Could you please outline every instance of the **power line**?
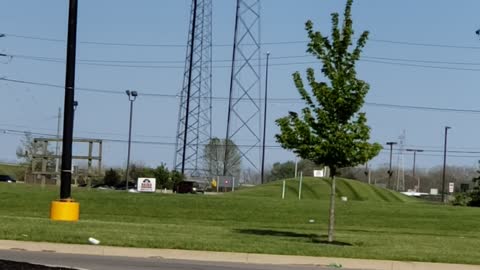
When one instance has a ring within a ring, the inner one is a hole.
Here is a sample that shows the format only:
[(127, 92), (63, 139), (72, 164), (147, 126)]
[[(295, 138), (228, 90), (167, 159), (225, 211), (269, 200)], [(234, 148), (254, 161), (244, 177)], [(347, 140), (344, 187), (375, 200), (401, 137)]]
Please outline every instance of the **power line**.
[(362, 62), (367, 62), (374, 63), (391, 65), (402, 66), (415, 67), (428, 68), (435, 69), (448, 70), (467, 71), (480, 71), (480, 69), (468, 68), (454, 67), (440, 66), (424, 65), (416, 64), (412, 64), (396, 62), (390, 62), (374, 60), (370, 60), (366, 59), (368, 60), (359, 60)]
[[(375, 56), (367, 56), (362, 56), (362, 59), (394, 61), (400, 62), (425, 63), (434, 64), (457, 65), (461, 65), (480, 66), (480, 62), (467, 62), (449, 61), (427, 60), (423, 60), (408, 58), (398, 58)], [(92, 63), (101, 63), (146, 64), (170, 64), (175, 63), (180, 64), (184, 64), (184, 61), (178, 60), (119, 60), (97, 59), (84, 59), (80, 58), (76, 60), (79, 62)], [(66, 58), (55, 57), (37, 56), (18, 54), (0, 54), (0, 56), (16, 58), (22, 59), (42, 61), (64, 63)], [(305, 54), (303, 55), (299, 55), (277, 56), (269, 58), (272, 60), (287, 59), (309, 58), (314, 58), (314, 55)], [(220, 63), (230, 63), (232, 59), (216, 59), (211, 62)], [(306, 62), (309, 63), (317, 63), (315, 62)], [(251, 59), (254, 60), (260, 60), (258, 59)], [(281, 63), (284, 64), (290, 64), (288, 63)], [(174, 68), (178, 68), (176, 65)]]
[[(0, 133), (16, 135), (22, 135), (29, 134), (37, 136), (48, 137), (56, 137), (57, 135), (52, 133), (34, 132), (27, 130), (5, 129), (0, 129)], [(453, 155), (448, 155), (448, 157), (466, 158), (480, 158), (480, 152), (474, 151), (459, 151), (451, 150), (446, 153), (453, 153)], [(137, 140), (132, 141), (133, 144), (154, 145), (167, 146), (174, 147), (176, 143), (172, 142), (155, 141)], [(444, 155), (438, 154), (434, 154), (440, 152), (433, 150), (427, 150), (423, 153), (418, 155), (424, 156), (439, 157)], [(119, 139), (115, 139), (99, 138), (105, 142), (118, 143), (128, 143), (128, 140)], [(273, 149), (282, 149), (281, 145), (267, 145), (266, 148)], [(237, 147), (261, 147), (259, 146), (242, 144), (238, 144)], [(386, 154), (388, 151), (384, 148), (379, 154)], [(471, 155), (454, 155), (456, 154), (473, 154)], [(85, 139), (83, 138), (77, 137), (74, 139)]]
[[(29, 134), (37, 136), (50, 137), (57, 137), (57, 135), (52, 133), (36, 132), (28, 130), (8, 129), (0, 128), (0, 133), (16, 135), (24, 135)], [(174, 142), (157, 141), (137, 140), (132, 140), (132, 143), (136, 144), (155, 145), (175, 146), (177, 144)], [(128, 140), (122, 139), (98, 138), (98, 139), (106, 142), (119, 143), (128, 143)], [(242, 148), (259, 148), (262, 146), (256, 145), (240, 144), (236, 144), (237, 147)], [(281, 148), (281, 146), (277, 145), (267, 145), (266, 148)], [(86, 139), (81, 137), (75, 137), (75, 139)], [(199, 146), (205, 146), (209, 144), (199, 144)]]
[[(406, 105), (392, 104), (372, 102), (365, 102), (365, 106), (382, 107), (396, 109), (422, 110), (425, 111), (451, 112), (460, 113), (472, 113), (476, 114), (480, 113), (480, 110), (439, 107), (420, 106)], [(55, 88), (59, 88), (63, 89), (65, 86), (54, 84), (28, 81), (3, 78), (0, 78), (0, 81), (5, 81), (14, 83), (23, 84), (42, 86), (50, 87)], [(87, 88), (79, 87), (75, 90), (97, 93), (109, 94), (124, 95), (124, 92), (120, 91), (111, 90), (95, 88)], [(269, 98), (268, 103), (303, 103), (303, 101), (299, 98)], [(179, 95), (171, 94), (164, 94), (150, 93), (147, 91), (140, 91), (141, 95), (146, 96), (152, 97), (167, 98), (179, 98)], [(229, 99), (226, 97), (212, 97), (213, 100), (220, 101), (224, 101)]]
[[(173, 63), (184, 64), (184, 61), (178, 60), (119, 60), (97, 59), (84, 59), (80, 58), (76, 60), (79, 62), (98, 63), (151, 63), (149, 64), (156, 63)], [(65, 62), (65, 58), (55, 57), (39, 56), (19, 54), (0, 54), (0, 56), (6, 56), (18, 58), (23, 59), (35, 60), (44, 61), (58, 62), (63, 63)], [(311, 55), (304, 54), (306, 55), (279, 56), (271, 57), (271, 59), (286, 59), (299, 58), (314, 57)], [(231, 63), (231, 59), (218, 59), (211, 62), (220, 62)], [(258, 58), (254, 58), (251, 60), (259, 60)]]
[[(449, 66), (427, 65), (414, 63), (426, 63), (450, 65), (458, 65), (479, 66), (480, 63), (468, 62), (453, 62), (443, 61), (425, 60), (407, 59), (370, 56), (365, 56), (358, 61), (362, 62), (389, 65), (422, 68), (463, 71), (480, 71), (480, 68), (470, 68)], [(101, 59), (97, 60), (91, 59), (87, 59), (83, 60), (79, 59), (78, 65), (107, 67), (126, 68), (164, 69), (182, 69), (185, 67), (181, 65), (132, 65), (135, 63), (166, 63), (176, 63), (180, 64), (180, 61), (149, 61), (127, 60), (105, 60)], [(56, 63), (64, 63), (64, 58), (56, 58), (39, 56), (19, 55), (10, 55), (4, 54), (11, 60), (15, 58), (27, 60)], [(301, 62), (273, 63), (268, 66), (286, 66), (299, 65), (318, 64), (318, 61), (303, 61)], [(303, 55), (301, 56), (290, 56), (278, 57), (275, 59), (289, 59), (310, 57), (307, 55)], [(211, 67), (217, 69), (228, 69), (232, 67), (229, 65), (217, 65)], [(230, 60), (215, 60), (213, 62), (227, 62)]]
[[(381, 39), (377, 39), (371, 38), (369, 41), (378, 43), (393, 44), (409, 46), (426, 47), (446, 48), (451, 49), (462, 49), (479, 50), (480, 47), (476, 46), (468, 46), (445, 44), (416, 42), (404, 41)], [(171, 44), (137, 43), (115, 42), (84, 41), (79, 41), (80, 44), (111, 46), (139, 47), (157, 47), (184, 48), (187, 46), (184, 44)], [(66, 41), (62, 39), (50, 38), (28, 35), (24, 35), (5, 33), (1, 33), (6, 37), (43, 41), (52, 42), (56, 42), (65, 43)], [(260, 45), (281, 45), (302, 44), (306, 44), (310, 41), (306, 40), (293, 40), (289, 41), (282, 41), (264, 42)], [(221, 47), (232, 47), (232, 44), (215, 44), (212, 46)]]

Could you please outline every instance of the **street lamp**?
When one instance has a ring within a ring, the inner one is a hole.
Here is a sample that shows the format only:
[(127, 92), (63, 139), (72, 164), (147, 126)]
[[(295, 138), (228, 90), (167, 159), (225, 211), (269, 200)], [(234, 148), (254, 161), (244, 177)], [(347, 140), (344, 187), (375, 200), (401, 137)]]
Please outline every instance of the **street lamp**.
[(131, 137), (132, 125), (133, 107), (133, 103), (136, 99), (138, 95), (139, 94), (135, 91), (126, 90), (126, 93), (130, 102), (130, 114), (129, 129), (128, 148), (127, 160), (126, 177), (125, 175), (126, 183), (126, 190), (128, 193), (128, 187), (129, 169), (130, 158), (131, 146)]
[(74, 122), (73, 109), (75, 89), (75, 77), (76, 55), (77, 33), (78, 0), (69, 0), (68, 31), (66, 57), (65, 97), (64, 98), (64, 122), (63, 129), (62, 152), (61, 172), (60, 193), (60, 200), (52, 202), (50, 210), (50, 217), (52, 220), (65, 221), (77, 221), (79, 218), (80, 205), (72, 199), (71, 194), (72, 162), (73, 120)]
[(387, 188), (389, 188), (391, 183), (391, 178), (393, 174), (392, 167), (392, 157), (393, 145), (395, 145), (398, 143), (396, 142), (387, 142), (386, 144), (390, 146), (390, 153), (389, 164), (389, 168), (388, 173), (387, 171), (389, 177), (388, 179)]
[(448, 126), (445, 127), (444, 144), (444, 160), (443, 165), (442, 184), (442, 196), (441, 198), (443, 203), (445, 203), (445, 183), (446, 165), (447, 146), (447, 144), (448, 130), (452, 128)]
[[(416, 167), (416, 156), (417, 152), (424, 152), (424, 150), (418, 149), (406, 149), (406, 151), (415, 153), (414, 154), (413, 163), (413, 177), (415, 181), (416, 175), (415, 177)], [(419, 193), (420, 189), (420, 178), (418, 178), (417, 181), (417, 190)]]
[(261, 173), (261, 184), (264, 184), (265, 177), (264, 173), (265, 157), (265, 153), (266, 133), (267, 113), (267, 109), (268, 89), (268, 82), (269, 62), (270, 52), (267, 52), (266, 65), (266, 71), (265, 88), (264, 113), (263, 134), (262, 154)]

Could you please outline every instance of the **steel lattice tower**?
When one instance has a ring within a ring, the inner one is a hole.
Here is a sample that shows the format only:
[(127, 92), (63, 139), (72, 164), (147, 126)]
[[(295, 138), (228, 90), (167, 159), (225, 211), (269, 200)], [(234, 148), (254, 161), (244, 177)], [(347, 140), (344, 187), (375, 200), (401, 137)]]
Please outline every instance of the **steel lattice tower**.
[(176, 170), (188, 176), (198, 177), (204, 175), (202, 165), (203, 146), (207, 144), (211, 138), (212, 128), (212, 0), (193, 0), (189, 30), (183, 86), (180, 96), (180, 101), (177, 131), (175, 156), (174, 165)]
[[(237, 0), (233, 54), (228, 113), (224, 173), (227, 176), (233, 173), (228, 169), (233, 168), (243, 161), (245, 165), (258, 171), (261, 160), (261, 128), (262, 124), (261, 117), (261, 51), (260, 40), (261, 36), (260, 29), (260, 0)], [(239, 148), (241, 159), (235, 160), (230, 160), (228, 156), (228, 141), (236, 144)]]

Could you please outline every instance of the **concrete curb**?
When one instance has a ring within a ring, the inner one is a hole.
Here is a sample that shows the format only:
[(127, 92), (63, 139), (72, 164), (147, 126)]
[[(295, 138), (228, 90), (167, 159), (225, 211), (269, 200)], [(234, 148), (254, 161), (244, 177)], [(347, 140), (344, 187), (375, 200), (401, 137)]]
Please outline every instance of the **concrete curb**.
[(211, 262), (243, 263), (252, 264), (287, 265), (310, 265), (327, 266), (333, 264), (342, 265), (342, 268), (375, 270), (474, 270), (480, 270), (480, 266), (471, 265), (449, 264), (414, 262), (407, 262), (380, 260), (336, 258), (301, 256), (292, 256), (240, 253), (179, 250), (165, 249), (128, 248), (122, 247), (99, 246), (71, 244), (62, 244), (38, 242), (29, 242), (5, 240), (0, 240), (0, 250), (12, 250), (61, 253), (68, 254), (107, 256), (117, 256), (139, 258), (160, 258), (165, 259)]

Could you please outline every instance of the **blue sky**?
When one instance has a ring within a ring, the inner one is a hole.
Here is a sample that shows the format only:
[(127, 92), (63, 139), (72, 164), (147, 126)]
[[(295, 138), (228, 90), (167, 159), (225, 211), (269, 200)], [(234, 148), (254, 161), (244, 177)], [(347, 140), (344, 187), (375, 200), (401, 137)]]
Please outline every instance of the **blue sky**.
[[(356, 0), (354, 6), (354, 25), (357, 34), (368, 29), (372, 34), (358, 68), (358, 76), (371, 84), (365, 107), (372, 131), (372, 141), (383, 143), (396, 140), (405, 129), (407, 146), (436, 151), (442, 151), (444, 126), (452, 126), (449, 135), (449, 149), (456, 151), (480, 151), (478, 120), (480, 113), (447, 112), (374, 106), (372, 103), (380, 103), (415, 106), (466, 109), (474, 110), (478, 108), (478, 75), (480, 71), (480, 40), (474, 33), (480, 26), (478, 15), (480, 2), (473, 0), (454, 1), (416, 0)], [(75, 116), (75, 136), (127, 140), (129, 106), (124, 90), (130, 89), (145, 93), (176, 95), (182, 87), (185, 47), (147, 47), (105, 46), (80, 43), (77, 50), (79, 59), (127, 60), (132, 61), (180, 61), (167, 68), (135, 68), (77, 65), (77, 87), (108, 89), (120, 94), (106, 94), (77, 91), (76, 98), (80, 104)], [(154, 44), (186, 44), (191, 0), (186, 0), (79, 0), (78, 40), (85, 41)], [(0, 40), (0, 53), (16, 55), (58, 58), (65, 58), (65, 43), (18, 38), (14, 36), (34, 36), (61, 40), (66, 38), (68, 1), (0, 0), (3, 12), (0, 18), (0, 32), (8, 35)], [(56, 134), (58, 107), (63, 105), (63, 89), (0, 81), (0, 130), (6, 129)], [(135, 103), (133, 140), (166, 142), (162, 145), (133, 144), (132, 159), (154, 166), (163, 162), (172, 166), (178, 108), (178, 99), (140, 96)], [(330, 13), (343, 11), (345, 1), (333, 0), (263, 0), (262, 5), (262, 42), (305, 41), (304, 22), (310, 18), (318, 29), (327, 34), (330, 28)], [(303, 104), (295, 100), (298, 96), (290, 75), (295, 71), (304, 72), (308, 66), (318, 68), (320, 64), (291, 64), (315, 60), (311, 58), (274, 59), (274, 57), (305, 55), (305, 44), (296, 43), (284, 45), (267, 44), (261, 49), (272, 53), (269, 87), (270, 98), (293, 98), (292, 102), (273, 102), (269, 105), (267, 145), (275, 145), (273, 135), (278, 131), (273, 121), (291, 110), (299, 111)], [(12, 57), (0, 59), (0, 78), (64, 85), (65, 64)], [(235, 0), (214, 0), (214, 44), (232, 44), (235, 6)], [(23, 136), (7, 132), (0, 134), (0, 161), (16, 161), (15, 150)], [(109, 166), (121, 166), (125, 164), (127, 144), (106, 142), (104, 146), (105, 164)], [(214, 69), (213, 95), (223, 97), (228, 95), (230, 69), (219, 67)], [(214, 136), (224, 137), (227, 106), (224, 100), (214, 102)], [(480, 158), (480, 154), (450, 153), (449, 164), (474, 165)], [(441, 152), (427, 152), (417, 158), (418, 166), (425, 167), (440, 165), (442, 161)], [(293, 159), (292, 154), (279, 148), (268, 148), (266, 164)], [(231, 47), (214, 47), (214, 60), (231, 59)], [(381, 165), (388, 161), (388, 151), (383, 151), (372, 164)], [(405, 158), (406, 166), (410, 166), (411, 158), (408, 154)], [(77, 153), (85, 153), (86, 149), (77, 149)]]

